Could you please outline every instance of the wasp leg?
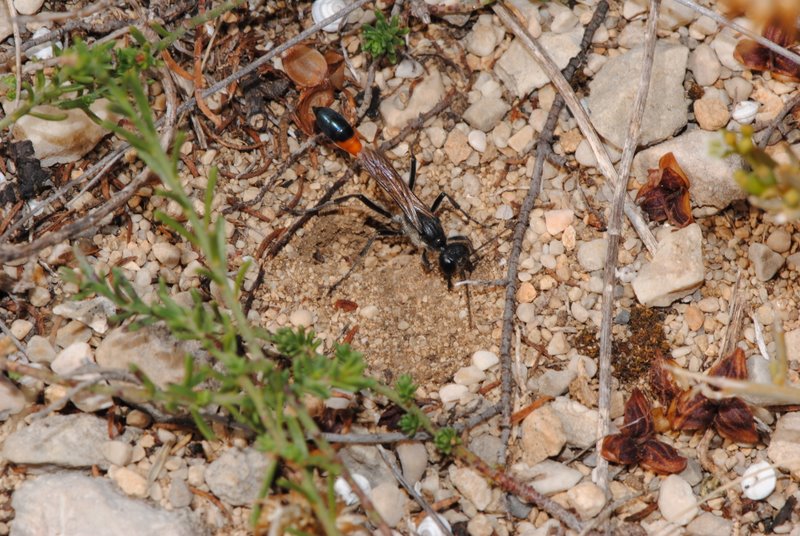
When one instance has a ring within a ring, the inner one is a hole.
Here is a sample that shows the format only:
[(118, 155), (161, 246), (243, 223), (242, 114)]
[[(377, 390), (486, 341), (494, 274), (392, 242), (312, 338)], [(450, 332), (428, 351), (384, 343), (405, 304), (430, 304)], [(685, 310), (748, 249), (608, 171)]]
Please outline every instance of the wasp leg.
[(423, 249), (421, 256), (421, 259), (424, 271), (427, 273), (431, 272), (433, 268), (427, 254), (427, 250)]
[(416, 158), (412, 154), (411, 159), (411, 168), (410, 168), (408, 184), (410, 190), (413, 192), (414, 187), (416, 179), (416, 172), (417, 162)]
[(441, 192), (433, 202), (430, 208), (431, 212), (436, 213), (441, 206), (443, 201), (447, 199), (454, 208), (460, 212), (470, 221), (484, 228), (489, 226), (482, 223), (474, 219), (467, 211), (462, 208), (454, 198), (445, 192)]
[(362, 194), (349, 194), (311, 208), (304, 211), (304, 213), (316, 213), (330, 207), (339, 205), (351, 199), (356, 199), (360, 201), (368, 208), (388, 219), (392, 219), (392, 214), (383, 207), (374, 201)]
[(371, 236), (365, 245), (358, 254), (356, 259), (346, 273), (332, 285), (328, 288), (327, 295), (331, 295), (341, 284), (349, 278), (352, 274), (362, 263), (375, 241), (381, 238), (402, 235), (399, 231), (386, 227), (388, 228), (381, 228)]

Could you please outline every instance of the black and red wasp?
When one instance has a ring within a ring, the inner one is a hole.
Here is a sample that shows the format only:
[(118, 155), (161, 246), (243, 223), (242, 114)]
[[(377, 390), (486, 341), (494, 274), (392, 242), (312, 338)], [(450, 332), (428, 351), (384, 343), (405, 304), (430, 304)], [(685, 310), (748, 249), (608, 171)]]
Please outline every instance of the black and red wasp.
[[(475, 251), (468, 237), (461, 235), (447, 237), (440, 220), (435, 214), (445, 199), (472, 220), (453, 198), (443, 191), (428, 208), (413, 191), (416, 178), (416, 160), (412, 158), (408, 185), (380, 151), (362, 145), (353, 128), (341, 114), (328, 107), (314, 107), (317, 128), (337, 146), (355, 157), (361, 165), (391, 199), (401, 211), (397, 216), (362, 194), (352, 194), (341, 197), (330, 203), (338, 204), (354, 197), (374, 211), (399, 224), (404, 235), (408, 236), (415, 245), (423, 249), (423, 264), (429, 269), (428, 252), (438, 254), (438, 266), (448, 284), (448, 288), (452, 288), (452, 278), (457, 275), (462, 278), (474, 268), (473, 256)], [(364, 256), (373, 242), (374, 237), (360, 253)]]

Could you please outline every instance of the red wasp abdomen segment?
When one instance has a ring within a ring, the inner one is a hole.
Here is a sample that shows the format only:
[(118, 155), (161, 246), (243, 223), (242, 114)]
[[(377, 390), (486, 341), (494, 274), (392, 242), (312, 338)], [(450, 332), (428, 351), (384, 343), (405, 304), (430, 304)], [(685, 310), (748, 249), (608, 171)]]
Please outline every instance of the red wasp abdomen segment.
[(330, 108), (326, 107), (314, 107), (314, 111), (316, 119), (315, 123), (319, 131), (325, 135), (339, 147), (352, 155), (358, 155), (362, 148), (361, 143), (355, 133), (353, 128), (342, 115)]

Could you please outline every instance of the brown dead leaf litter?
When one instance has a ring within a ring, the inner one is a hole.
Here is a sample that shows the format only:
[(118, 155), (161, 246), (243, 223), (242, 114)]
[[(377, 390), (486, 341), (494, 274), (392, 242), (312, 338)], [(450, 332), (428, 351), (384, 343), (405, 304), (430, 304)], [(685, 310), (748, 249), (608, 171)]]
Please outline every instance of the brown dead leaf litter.
[[(597, 520), (610, 501), (621, 501), (610, 518), (613, 533), (659, 535), (800, 534), (796, 504), (800, 491), (791, 460), (800, 458), (800, 413), (751, 400), (761, 436), (757, 445), (738, 444), (713, 433), (659, 430), (657, 439), (688, 461), (681, 473), (665, 477), (636, 465), (612, 465), (608, 498), (591, 477), (597, 465), (597, 342), (605, 251), (604, 228), (610, 196), (572, 116), (562, 111), (556, 130), (555, 156), (565, 165), (546, 164), (542, 189), (523, 241), (511, 352), (520, 421), (513, 429), (506, 470), (586, 521)], [(730, 55), (736, 36), (713, 21), (671, 3), (659, 29), (660, 50), (668, 59), (655, 67), (663, 83), (654, 102), (659, 124), (645, 126), (646, 145), (635, 161), (630, 193), (634, 195), (665, 152), (672, 152), (689, 179), (694, 223), (681, 230), (652, 226), (668, 253), (649, 255), (629, 226), (623, 229), (613, 330), (616, 352), (611, 411), (614, 434), (629, 425), (622, 413), (635, 387), (648, 394), (649, 369), (657, 352), (690, 372), (708, 371), (722, 356), (734, 297), (746, 306), (735, 342), (745, 351), (751, 381), (770, 383), (767, 362), (760, 354), (757, 323), (764, 328), (767, 353), (775, 354), (774, 319), (780, 319), (787, 334), (790, 384), (800, 382), (800, 247), (795, 223), (780, 223), (747, 204), (732, 186), (731, 169), (702, 149), (721, 123), (736, 129), (737, 107), (759, 109), (751, 120), (762, 130), (797, 92), (797, 84), (745, 69)], [(255, 290), (248, 318), (267, 329), (304, 325), (316, 331), (326, 351), (345, 339), (364, 354), (371, 373), (387, 383), (412, 373), (437, 422), (450, 425), (500, 400), (498, 365), (504, 288), (471, 286), (471, 327), (463, 287), (450, 291), (438, 271), (425, 272), (417, 249), (405, 237), (379, 239), (349, 278), (329, 295), (327, 289), (351, 267), (374, 231), (367, 220), (376, 217), (355, 200), (310, 219), (273, 258), (262, 258), (265, 279)], [(451, 105), (385, 151), (402, 175), (414, 154), (419, 161), (416, 194), (429, 204), (442, 190), (452, 195), (483, 228), (450, 209), (440, 212), (447, 235), (466, 234), (476, 246), (487, 243), (472, 278), (491, 281), (506, 277), (510, 230), (525, 194), (534, 164), (533, 149), (556, 92), (550, 83), (530, 83), (531, 63), (515, 63), (524, 52), (487, 8), (452, 24), (436, 17), (427, 26), (414, 19), (401, 65), (380, 64), (374, 76), (383, 110), (357, 126), (376, 145), (402, 131), (398, 117), (409, 108), (421, 113), (454, 92)], [(34, 360), (47, 365), (82, 344), (91, 361), (126, 352), (106, 333), (90, 329), (86, 318), (52, 311), (72, 293), (49, 269), (73, 263), (68, 246), (79, 245), (99, 270), (118, 265), (144, 296), (154, 293), (160, 276), (181, 301), (196, 287), (211, 301), (215, 292), (197, 273), (198, 255), (153, 221), (154, 209), (176, 210), (147, 188), (130, 202), (125, 212), (89, 236), (42, 251), (35, 261), (4, 266), (11, 293), (0, 301), (4, 320)], [(222, 133), (186, 120), (179, 127), (190, 135), (181, 150), (183, 182), (201, 200), (211, 165), (224, 170), (213, 206), (226, 220), (233, 270), (319, 199), (354, 161), (323, 143), (303, 154), (277, 178), (278, 167), (308, 138), (290, 120), (293, 93), (286, 102), (266, 100), (267, 130), (252, 134), (233, 121)], [(247, 442), (236, 436), (214, 443), (150, 424), (138, 409), (120, 409), (133, 435), (99, 452), (82, 453), (81, 463), (112, 480), (127, 495), (161, 509), (191, 511), (202, 527), (196, 533), (247, 534), (250, 509), (240, 492), (260, 476), (252, 459), (234, 453)], [(405, 444), (395, 450), (406, 476), (452, 525), (455, 534), (543, 536), (561, 530), (559, 522), (540, 508), (505, 498), (469, 467), (450, 464), (429, 445)], [(618, 140), (628, 126), (619, 116), (609, 125), (597, 117), (631, 105), (618, 97), (632, 87), (619, 77), (603, 84), (604, 73), (636, 68), (618, 66), (643, 39), (646, 10), (639, 0), (614, 2), (594, 41), (578, 90), (604, 137)], [(216, 46), (211, 48), (205, 70), (209, 84), (232, 73), (231, 56), (242, 65), (309, 26), (309, 5), (267, 1), (225, 16)], [(514, 2), (529, 27), (556, 57), (574, 49), (597, 1), (570, 4)], [(382, 491), (371, 498), (400, 534), (414, 534), (421, 509), (400, 490), (373, 447), (341, 449), (352, 469)], [(38, 464), (7, 447), (28, 427), (22, 418), (36, 409), (20, 394), (26, 408), (0, 427), (5, 457), (0, 487), (15, 490), (36, 479), (24, 467)], [(348, 71), (365, 80), (370, 60), (360, 49), (359, 26), (374, 19), (370, 10), (355, 10), (342, 35), (319, 33), (310, 42), (326, 50), (347, 51)], [(763, 460), (779, 467), (776, 489), (760, 499), (747, 498), (735, 480)], [(464, 434), (465, 443), (491, 465), (501, 448), (498, 416)], [(0, 496), (0, 534), (14, 533), (23, 509), (10, 493)], [(368, 399), (356, 411), (357, 433), (386, 431), (374, 426), (385, 408)], [(359, 170), (336, 195), (362, 193), (388, 205), (366, 174)], [(117, 143), (107, 139), (78, 163), (54, 168), (57, 177), (74, 177)], [(83, 414), (70, 404), (62, 416), (86, 438), (105, 430), (105, 420), (77, 424)], [(33, 383), (25, 386), (39, 406), (65, 395), (65, 390)], [(77, 212), (120, 185), (112, 182), (85, 193)], [(58, 209), (37, 218), (32, 237), (69, 213)], [(245, 95), (237, 94), (218, 113), (243, 116)], [(790, 143), (799, 139), (791, 114), (777, 130)], [(236, 469), (248, 474), (246, 484), (218, 487)], [(139, 352), (175, 356), (153, 336), (153, 346)], [(121, 168), (114, 177), (125, 184), (136, 171)], [(628, 439), (651, 442), (654, 432), (649, 429)], [(257, 269), (248, 272), (244, 289), (253, 289)], [(165, 470), (148, 482), (149, 470), (160, 462)], [(258, 201), (259, 189), (272, 178), (275, 185)], [(244, 210), (225, 210), (240, 201), (255, 201)], [(51, 453), (46, 442), (22, 450)], [(670, 286), (682, 277), (691, 279), (684, 289)], [(253, 150), (232, 149), (256, 142), (265, 144)], [(3, 42), (1, 52), (11, 59), (10, 41)], [(151, 95), (158, 103), (162, 88), (153, 85)], [(654, 402), (637, 396), (639, 410)], [(710, 495), (732, 481), (731, 491)], [(260, 175), (236, 178), (262, 167)], [(214, 479), (223, 464), (230, 472)]]

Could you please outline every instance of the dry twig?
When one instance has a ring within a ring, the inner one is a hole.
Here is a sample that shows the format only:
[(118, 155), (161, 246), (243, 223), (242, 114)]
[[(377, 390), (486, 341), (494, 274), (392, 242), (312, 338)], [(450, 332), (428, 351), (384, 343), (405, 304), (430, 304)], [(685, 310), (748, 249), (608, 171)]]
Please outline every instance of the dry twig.
[[(502, 5), (494, 4), (493, 9), (505, 26), (510, 29), (530, 53), (549, 78), (565, 101), (567, 106), (577, 122), (579, 128), (589, 144), (598, 163), (598, 170), (614, 185), (620, 179), (612, 163), (606, 149), (592, 125), (587, 113), (567, 81), (547, 53), (520, 22)], [(645, 246), (653, 254), (657, 248), (657, 243), (639, 209), (631, 200), (626, 197), (625, 208), (625, 213)]]
[[(599, 370), (599, 390), (598, 407), (600, 415), (598, 426), (598, 453), (601, 447), (600, 443), (608, 433), (610, 418), (612, 327), (617, 261), (622, 228), (623, 207), (627, 196), (627, 183), (635, 151), (638, 144), (645, 107), (650, 86), (652, 67), (655, 50), (657, 24), (660, 4), (660, 0), (651, 0), (647, 22), (644, 51), (642, 60), (643, 64), (620, 165), (618, 178), (614, 186), (613, 202), (607, 230), (608, 241), (606, 251), (606, 261), (604, 269), (600, 337)], [(596, 482), (607, 494), (608, 490), (608, 461), (599, 455), (596, 471)]]
[[(512, 362), (510, 353), (513, 330), (514, 305), (518, 279), (517, 274), (524, 236), (528, 227), (529, 217), (539, 193), (546, 155), (551, 152), (552, 139), (559, 113), (564, 104), (564, 99), (557, 97), (550, 110), (547, 120), (537, 143), (535, 163), (528, 192), (520, 209), (512, 238), (512, 247), (508, 260), (508, 269), (505, 279), (508, 283), (506, 288), (500, 349), (502, 392), (500, 404), (502, 408), (502, 450), (498, 458), (500, 465), (505, 464), (507, 444), (510, 436), (512, 411), (513, 407)], [(585, 57), (595, 30), (603, 20), (608, 9), (608, 3), (604, 1), (598, 5), (591, 21), (586, 27), (581, 45), (581, 50), (570, 62), (564, 70), (564, 78), (572, 78)], [(496, 5), (494, 11), (506, 9)]]

